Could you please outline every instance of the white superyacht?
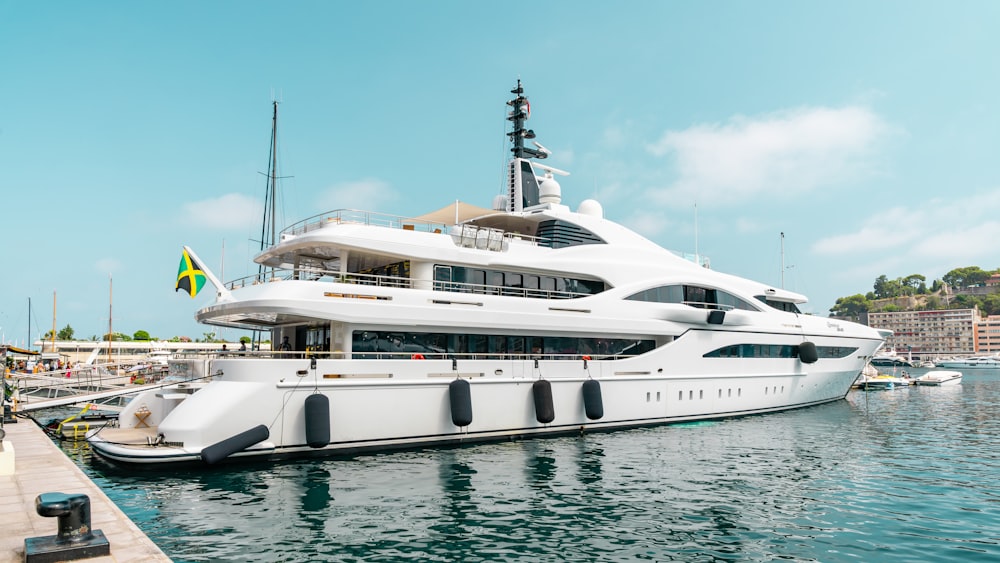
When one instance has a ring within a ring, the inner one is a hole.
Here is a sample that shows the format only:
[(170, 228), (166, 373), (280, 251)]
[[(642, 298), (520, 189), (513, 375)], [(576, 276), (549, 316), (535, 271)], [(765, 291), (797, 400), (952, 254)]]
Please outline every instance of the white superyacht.
[(841, 400), (883, 341), (883, 333), (859, 324), (800, 314), (801, 295), (710, 269), (676, 255), (604, 216), (599, 202), (584, 199), (574, 210), (564, 204), (555, 176), (568, 174), (544, 163), (549, 150), (524, 146), (535, 134), (525, 127), (530, 108), (519, 81), (509, 105), (511, 152), (506, 191), (487, 209), (458, 204), (424, 216), (396, 217), (366, 211), (336, 210), (289, 226), (255, 257), (262, 274), (224, 285), (187, 248), (179, 279), (192, 294), (197, 291), (195, 276), (204, 274), (215, 288), (216, 301), (197, 312), (196, 319), (208, 325), (268, 331), (275, 351), (230, 353), (210, 359), (208, 380), (148, 391), (134, 398), (120, 416), (119, 426), (92, 433), (88, 439), (99, 455), (124, 463), (219, 462), (230, 460), (363, 452), (597, 431), (766, 413)]

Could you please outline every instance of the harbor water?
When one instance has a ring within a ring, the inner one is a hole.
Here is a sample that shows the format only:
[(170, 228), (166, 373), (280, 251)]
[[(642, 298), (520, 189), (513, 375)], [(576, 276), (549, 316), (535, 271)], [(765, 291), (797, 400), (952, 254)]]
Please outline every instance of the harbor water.
[(175, 561), (543, 561), (775, 561), (864, 562), (999, 561), (1000, 552), (1000, 371), (968, 370), (961, 385), (950, 387), (914, 387), (883, 391), (852, 391), (844, 401), (785, 413), (581, 436), (374, 455), (181, 469), (127, 469), (93, 459), (85, 444), (62, 443), (65, 452)]

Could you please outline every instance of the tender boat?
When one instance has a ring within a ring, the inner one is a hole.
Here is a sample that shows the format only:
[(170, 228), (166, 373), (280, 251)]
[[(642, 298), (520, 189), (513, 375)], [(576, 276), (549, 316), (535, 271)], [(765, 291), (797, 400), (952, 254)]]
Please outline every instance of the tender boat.
[(88, 435), (95, 452), (111, 460), (133, 463), (199, 462), (361, 452), (569, 434), (775, 412), (841, 400), (888, 333), (853, 323), (800, 313), (803, 295), (712, 270), (682, 258), (606, 217), (597, 201), (582, 200), (574, 211), (563, 203), (555, 176), (568, 174), (544, 163), (549, 150), (524, 146), (535, 134), (524, 127), (530, 108), (519, 81), (508, 104), (513, 156), (507, 168), (507, 189), (488, 210), (458, 203), (424, 216), (397, 217), (356, 210), (335, 210), (289, 226), (254, 258), (262, 274), (223, 285), (186, 246), (177, 286), (194, 294), (207, 277), (216, 292), (215, 302), (196, 312), (196, 320), (210, 325), (268, 331), (275, 351), (220, 355), (209, 364), (210, 381), (147, 392), (135, 398), (119, 416), (119, 426)]
[(913, 380), (906, 376), (899, 376), (882, 373), (874, 375), (867, 375), (863, 374), (854, 382), (853, 387), (857, 389), (868, 390), (889, 390), (905, 388), (912, 384)]
[(943, 360), (937, 362), (937, 367), (953, 369), (1000, 369), (1000, 357), (994, 356), (982, 356), (978, 357), (972, 357), (955, 359)]
[(934, 370), (914, 379), (914, 384), (924, 386), (943, 386), (960, 384), (963, 376), (962, 372), (951, 370)]

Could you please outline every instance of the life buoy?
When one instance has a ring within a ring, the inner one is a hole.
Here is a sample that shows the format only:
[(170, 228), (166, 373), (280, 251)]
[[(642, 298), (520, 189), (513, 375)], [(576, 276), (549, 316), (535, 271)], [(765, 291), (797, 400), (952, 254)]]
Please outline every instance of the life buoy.
[(421, 360), (425, 359), (424, 355), (420, 353), (416, 353), (411, 356), (411, 359), (416, 360)]
[(587, 361), (591, 360), (591, 356), (587, 355), (583, 355), (582, 358), (583, 360), (587, 360)]

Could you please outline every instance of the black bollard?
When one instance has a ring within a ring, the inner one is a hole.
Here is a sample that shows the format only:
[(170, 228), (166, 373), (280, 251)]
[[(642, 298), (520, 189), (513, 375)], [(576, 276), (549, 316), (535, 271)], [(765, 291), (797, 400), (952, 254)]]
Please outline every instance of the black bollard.
[(36, 511), (40, 516), (58, 518), (58, 533), (54, 536), (44, 536), (25, 539), (25, 563), (46, 563), (89, 558), (110, 555), (110, 545), (103, 533), (99, 530), (91, 530), (90, 498), (84, 494), (67, 494), (57, 493), (43, 493), (36, 498)]

